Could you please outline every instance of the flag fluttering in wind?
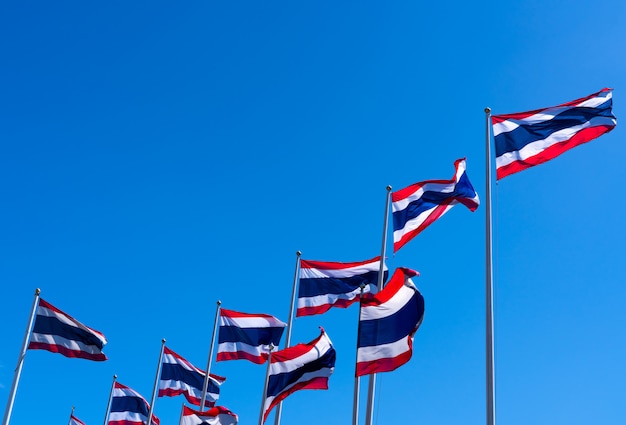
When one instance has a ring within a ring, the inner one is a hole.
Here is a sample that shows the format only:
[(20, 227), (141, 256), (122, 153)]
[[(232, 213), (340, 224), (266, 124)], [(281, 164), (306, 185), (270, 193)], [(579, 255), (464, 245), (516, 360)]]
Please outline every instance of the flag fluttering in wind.
[[(164, 352), (158, 390), (158, 396), (161, 397), (167, 396), (172, 397), (182, 394), (188, 402), (199, 407), (201, 403), (204, 382), (206, 373), (167, 347), (164, 347)], [(207, 406), (213, 406), (219, 397), (220, 391), (220, 386), (226, 379), (226, 378), (211, 374), (208, 383), (206, 403)]]
[[(364, 284), (363, 293), (376, 292), (380, 265), (380, 256), (367, 261), (346, 263), (313, 261), (309, 260), (300, 260), (300, 274), (296, 316), (303, 316), (321, 314), (327, 311), (332, 307), (346, 308), (359, 299), (361, 290), (359, 285)], [(384, 268), (385, 280), (387, 276), (387, 268), (385, 264)]]
[(567, 150), (592, 140), (612, 130), (618, 122), (612, 112), (612, 89), (605, 88), (597, 93), (557, 106), (525, 112), (491, 116), (492, 121), (496, 155), (496, 174), (499, 179), (555, 158)]
[(236, 425), (238, 422), (238, 416), (222, 406), (217, 406), (202, 412), (194, 410), (184, 405), (180, 425)]
[(309, 343), (296, 345), (273, 353), (269, 367), (269, 380), (267, 384), (267, 391), (263, 408), (263, 421), (265, 421), (272, 408), (276, 406), (289, 395), (299, 390), (310, 389), (324, 390), (328, 389), (328, 379), (334, 370), (336, 354), (331, 341), (323, 329), (319, 337)]
[(454, 162), (456, 171), (452, 180), (429, 180), (417, 183), (392, 193), (392, 199), (394, 239), (394, 253), (423, 230), (451, 209), (456, 204), (463, 204), (473, 212), (479, 207), (479, 198), (467, 176), (465, 159), (460, 159)]
[(273, 316), (265, 314), (251, 314), (222, 309), (220, 313), (217, 361), (245, 359), (257, 364), (262, 364), (267, 360), (270, 343), (278, 347), (284, 330), (287, 325)]
[[(111, 407), (109, 418), (108, 425), (143, 425), (147, 422), (150, 409), (149, 403), (136, 391), (118, 382), (115, 382), (112, 394)], [(156, 425), (159, 425), (159, 420), (153, 413), (151, 422)]]
[(419, 274), (415, 271), (404, 268), (398, 268), (384, 289), (375, 295), (362, 298), (358, 334), (356, 376), (360, 376), (368, 374), (392, 371), (409, 361), (412, 355), (412, 344), (414, 335), (423, 320), (424, 312), (424, 299), (410, 278)]
[(103, 361), (108, 359), (102, 350), (107, 341), (103, 334), (84, 325), (69, 315), (40, 298), (37, 309), (35, 322), (27, 349), (40, 349), (58, 353), (71, 358), (81, 358), (96, 361)]
[(80, 420), (72, 414), (73, 415), (70, 415), (69, 425), (85, 425), (85, 423), (84, 422)]

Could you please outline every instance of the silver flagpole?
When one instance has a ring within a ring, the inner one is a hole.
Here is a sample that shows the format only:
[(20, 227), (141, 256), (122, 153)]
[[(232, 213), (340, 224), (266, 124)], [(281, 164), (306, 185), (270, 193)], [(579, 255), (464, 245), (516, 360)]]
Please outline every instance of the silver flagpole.
[(162, 363), (166, 339), (162, 339), (162, 346), (160, 352), (159, 358), (153, 389), (149, 410), (147, 422), (147, 425), (151, 425), (152, 421), (152, 417), (154, 410), (154, 406), (156, 399), (157, 391), (159, 384), (160, 376), (162, 367)]
[(495, 425), (495, 388), (494, 353), (494, 334), (493, 311), (493, 267), (492, 260), (493, 256), (492, 241), (492, 220), (491, 189), (492, 181), (491, 171), (492, 167), (491, 160), (491, 128), (490, 117), (491, 109), (487, 107), (484, 111), (486, 115), (486, 421), (487, 425)]
[(179, 425), (181, 425), (184, 414), (184, 410), (185, 404), (183, 400), (183, 403), (181, 405), (181, 412), (179, 420)]
[(24, 360), (27, 350), (31, 334), (31, 331), (39, 302), (40, 296), (40, 289), (36, 288), (35, 295), (29, 319), (23, 341), (22, 348), (19, 355), (17, 365), (15, 370), (12, 384), (3, 419), (2, 425), (8, 425), (10, 421), (18, 384), (20, 378)]
[(266, 371), (265, 381), (264, 384), (262, 400), (258, 425), (263, 425), (264, 407), (266, 401), (266, 397), (268, 385), (270, 371), (272, 352), (275, 347), (271, 342), (269, 345), (269, 353), (267, 361), (268, 365)]
[(221, 301), (219, 300), (216, 302), (217, 303), (213, 329), (208, 357), (207, 366), (205, 372), (205, 379), (203, 384), (202, 399), (201, 397), (200, 411), (204, 410), (206, 398), (208, 390), (208, 386), (210, 379), (210, 372), (212, 364), (212, 356), (214, 349), (215, 338), (217, 329), (218, 321), (221, 305)]
[[(360, 385), (360, 376), (356, 376), (356, 366), (358, 363), (358, 347), (357, 350), (355, 365), (355, 382), (353, 402), (353, 408), (352, 425), (358, 425), (358, 417)], [(359, 313), (358, 318), (360, 323), (361, 302), (365, 285), (366, 284), (361, 283), (360, 288)]]
[(106, 413), (105, 411), (104, 425), (107, 425), (110, 413), (110, 412), (112, 401), (113, 394), (117, 377), (117, 376), (118, 375), (114, 374), (108, 402), (107, 404)]
[(75, 405), (74, 407), (73, 405), (71, 411), (70, 416), (68, 421), (68, 425), (71, 425), (72, 417), (75, 409)]
[[(293, 322), (294, 313), (294, 309), (296, 301), (296, 295), (297, 289), (299, 282), (299, 270), (301, 255), (301, 251), (296, 251), (296, 264), (294, 274), (292, 290), (291, 301), (287, 331), (285, 342), (285, 348), (289, 348), (290, 344)], [(282, 408), (282, 401), (276, 406), (275, 415), (275, 419), (274, 424), (276, 425), (280, 424)]]
[[(382, 290), (384, 286), (384, 264), (386, 253), (386, 245), (388, 226), (389, 208), (392, 186), (388, 185), (386, 188), (387, 192), (384, 219), (381, 254), (378, 281), (378, 291)], [(373, 421), (376, 374), (370, 374), (368, 391), (368, 395), (366, 411), (366, 425), (372, 425)]]

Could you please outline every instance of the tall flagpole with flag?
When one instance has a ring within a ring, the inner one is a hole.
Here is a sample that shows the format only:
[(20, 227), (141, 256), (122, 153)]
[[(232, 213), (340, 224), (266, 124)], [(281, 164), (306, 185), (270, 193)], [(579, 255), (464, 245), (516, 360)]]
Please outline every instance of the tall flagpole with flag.
[(37, 288), (34, 295), (34, 299), (23, 342), (22, 348), (19, 355), (17, 365), (14, 374), (12, 385), (10, 390), (4, 415), (2, 425), (8, 425), (10, 421), (18, 384), (20, 378), (24, 360), (29, 343), (30, 336), (40, 297), (40, 289)]
[(221, 301), (219, 299), (216, 303), (216, 311), (215, 315), (214, 324), (208, 356), (207, 365), (205, 373), (205, 377), (203, 385), (202, 395), (200, 407), (200, 411), (204, 410), (210, 377), (210, 372), (212, 364), (212, 356), (214, 349), (215, 338), (216, 334), (221, 305)]
[[(382, 243), (378, 281), (378, 291), (382, 290), (384, 286), (384, 265), (386, 253), (387, 238), (389, 214), (391, 194), (392, 186), (388, 185), (386, 188), (387, 192), (386, 197)], [(366, 416), (366, 425), (372, 425), (373, 421), (376, 374), (370, 374), (369, 380)]]
[(68, 425), (72, 425), (72, 419), (75, 408), (75, 406), (72, 406), (71, 411), (68, 422)]
[(494, 353), (494, 334), (493, 311), (493, 260), (492, 237), (492, 214), (491, 197), (492, 175), (491, 148), (491, 109), (487, 107), (484, 111), (486, 115), (486, 217), (486, 421), (487, 425), (495, 425), (495, 388)]
[(115, 373), (113, 376), (113, 378), (110, 393), (108, 401), (104, 419), (104, 425), (108, 425), (107, 424), (109, 418), (112, 400), (116, 382), (117, 376)]
[(268, 365), (267, 366), (265, 379), (262, 398), (260, 410), (260, 413), (258, 425), (263, 425), (264, 410), (267, 394), (268, 385), (269, 381), (270, 369), (271, 364), (272, 352), (275, 347), (270, 341), (269, 348), (269, 353), (267, 361)]
[(154, 406), (156, 399), (157, 392), (162, 368), (163, 357), (166, 340), (165, 338), (160, 342), (162, 342), (157, 369), (155, 376), (155, 378), (151, 400), (148, 414), (147, 425), (152, 425), (152, 418), (154, 410)]
[[(355, 383), (353, 401), (353, 408), (352, 425), (358, 425), (358, 411), (359, 407), (360, 385), (360, 376), (355, 374)], [(360, 287), (359, 310), (358, 318), (360, 324), (361, 302), (363, 296), (363, 292), (366, 284), (361, 283)], [(358, 349), (356, 355), (355, 364), (358, 364)]]
[[(296, 301), (296, 297), (299, 280), (299, 274), (300, 262), (302, 253), (298, 250), (296, 253), (296, 263), (295, 268), (292, 288), (291, 303), (289, 312), (289, 316), (286, 336), (284, 348), (288, 348), (290, 345), (293, 323), (295, 305)], [(276, 407), (275, 414), (275, 418), (274, 425), (280, 425), (281, 416), (282, 410), (282, 401)]]

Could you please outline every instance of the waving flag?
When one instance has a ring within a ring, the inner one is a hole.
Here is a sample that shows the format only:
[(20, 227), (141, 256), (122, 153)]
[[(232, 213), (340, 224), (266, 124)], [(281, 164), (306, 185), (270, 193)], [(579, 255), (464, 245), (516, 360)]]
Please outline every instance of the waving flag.
[(496, 154), (496, 174), (499, 179), (555, 158), (567, 150), (592, 140), (612, 130), (616, 125), (616, 118), (612, 113), (612, 89), (605, 88), (601, 91), (580, 99), (557, 106), (519, 113), (492, 116), (492, 120)]
[(72, 414), (70, 417), (69, 425), (84, 425), (86, 424), (77, 418)]
[(84, 325), (65, 313), (40, 298), (37, 309), (35, 322), (28, 347), (28, 349), (40, 349), (58, 353), (71, 358), (81, 358), (96, 361), (103, 361), (108, 359), (102, 350), (107, 341), (103, 334)]
[[(119, 382), (115, 382), (113, 391), (108, 425), (144, 425), (147, 421), (150, 408), (148, 402), (137, 392)], [(153, 413), (151, 422), (156, 425), (159, 425), (159, 420)]]
[(385, 288), (375, 295), (362, 299), (358, 334), (356, 376), (360, 376), (368, 374), (392, 371), (409, 361), (412, 355), (412, 346), (413, 336), (422, 322), (424, 313), (424, 299), (413, 283), (411, 277), (418, 275), (415, 271), (403, 268), (398, 268)]
[(461, 203), (473, 212), (479, 207), (479, 197), (467, 177), (465, 159), (460, 159), (455, 162), (456, 173), (452, 180), (430, 180), (417, 183), (392, 193), (393, 224), (394, 232), (394, 253), (423, 230), (447, 212), (455, 205)]
[(220, 316), (217, 361), (245, 359), (257, 364), (263, 364), (267, 359), (269, 351), (268, 347), (270, 343), (278, 347), (286, 324), (271, 315), (242, 313), (230, 310), (220, 309)]
[[(176, 353), (165, 346), (158, 391), (159, 397), (167, 396), (172, 397), (183, 394), (187, 401), (193, 405), (200, 406), (201, 403), (204, 381), (206, 373), (196, 367)], [(220, 385), (224, 382), (226, 378), (211, 374), (209, 379), (206, 400), (206, 406), (213, 406), (219, 397), (220, 389)]]
[[(363, 293), (376, 292), (380, 265), (380, 256), (367, 261), (347, 263), (301, 260), (300, 267), (300, 275), (296, 316), (303, 316), (321, 314), (327, 311), (332, 307), (346, 308), (359, 299), (360, 295), (360, 285), (365, 284)], [(384, 269), (384, 279), (387, 279), (387, 268), (385, 264)]]
[(180, 425), (236, 425), (238, 422), (238, 416), (224, 407), (218, 406), (212, 408), (206, 411), (196, 411), (184, 406), (183, 409), (183, 413)]
[(278, 404), (288, 396), (296, 391), (306, 389), (315, 389), (324, 390), (328, 389), (328, 379), (334, 370), (336, 354), (331, 342), (322, 328), (320, 337), (306, 344), (299, 344), (276, 352), (272, 354), (269, 370), (269, 378), (264, 406), (263, 420), (264, 422), (272, 408)]

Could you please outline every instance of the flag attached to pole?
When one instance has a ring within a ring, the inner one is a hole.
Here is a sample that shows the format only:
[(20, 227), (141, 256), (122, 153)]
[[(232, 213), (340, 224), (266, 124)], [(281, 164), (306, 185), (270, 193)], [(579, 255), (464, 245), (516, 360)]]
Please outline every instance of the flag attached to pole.
[(70, 415), (69, 425), (85, 425), (85, 423), (73, 415)]
[(216, 406), (208, 410), (200, 412), (192, 409), (184, 405), (180, 425), (236, 425), (238, 422), (238, 416), (222, 406)]
[(392, 193), (392, 199), (394, 239), (394, 253), (398, 250), (423, 230), (451, 209), (454, 205), (463, 204), (473, 212), (479, 207), (479, 198), (466, 173), (466, 162), (464, 158), (455, 161), (455, 176), (450, 180), (429, 180), (417, 183)]
[[(203, 386), (206, 373), (193, 365), (188, 361), (167, 347), (165, 347), (158, 390), (158, 396), (162, 397), (166, 396), (171, 397), (177, 396), (182, 394), (188, 402), (196, 406), (200, 406), (202, 397)], [(219, 397), (221, 384), (226, 380), (226, 378), (211, 374), (208, 384), (206, 403), (207, 406), (213, 406)]]
[(616, 125), (616, 118), (612, 113), (612, 89), (606, 88), (596, 93), (558, 106), (518, 113), (492, 116), (492, 121), (496, 155), (496, 174), (499, 179), (555, 158), (567, 150), (592, 140), (612, 130)]
[(81, 358), (96, 361), (103, 361), (108, 359), (102, 350), (107, 341), (103, 334), (84, 325), (65, 313), (40, 298), (36, 314), (35, 324), (33, 328), (28, 349), (40, 349), (61, 354), (71, 358)]
[(404, 268), (398, 268), (384, 289), (377, 294), (361, 300), (361, 307), (358, 334), (356, 376), (360, 376), (368, 374), (392, 371), (409, 361), (412, 355), (412, 348), (413, 336), (422, 322), (424, 313), (424, 299), (410, 278), (419, 274), (415, 271)]
[(272, 409), (274, 407), (291, 394), (299, 390), (309, 389), (328, 390), (328, 379), (334, 370), (336, 354), (331, 341), (322, 329), (319, 337), (309, 343), (296, 345), (277, 352), (273, 353), (269, 367), (269, 378), (263, 411), (263, 423)]
[[(149, 403), (137, 392), (130, 388), (118, 382), (115, 382), (113, 391), (110, 411), (108, 425), (143, 425), (147, 422), (150, 409)], [(153, 413), (151, 422), (156, 425), (159, 425), (159, 420)]]
[[(309, 260), (300, 260), (300, 275), (296, 316), (303, 316), (321, 314), (327, 311), (332, 307), (346, 308), (359, 299), (361, 290), (359, 285), (364, 284), (363, 293), (376, 292), (380, 265), (380, 256), (367, 261), (346, 263), (313, 261)], [(387, 268), (385, 264), (384, 269), (384, 281), (387, 277)]]
[(238, 312), (221, 308), (220, 313), (217, 361), (245, 359), (257, 364), (262, 364), (267, 360), (270, 343), (278, 347), (286, 324), (271, 315), (263, 314), (251, 314)]

